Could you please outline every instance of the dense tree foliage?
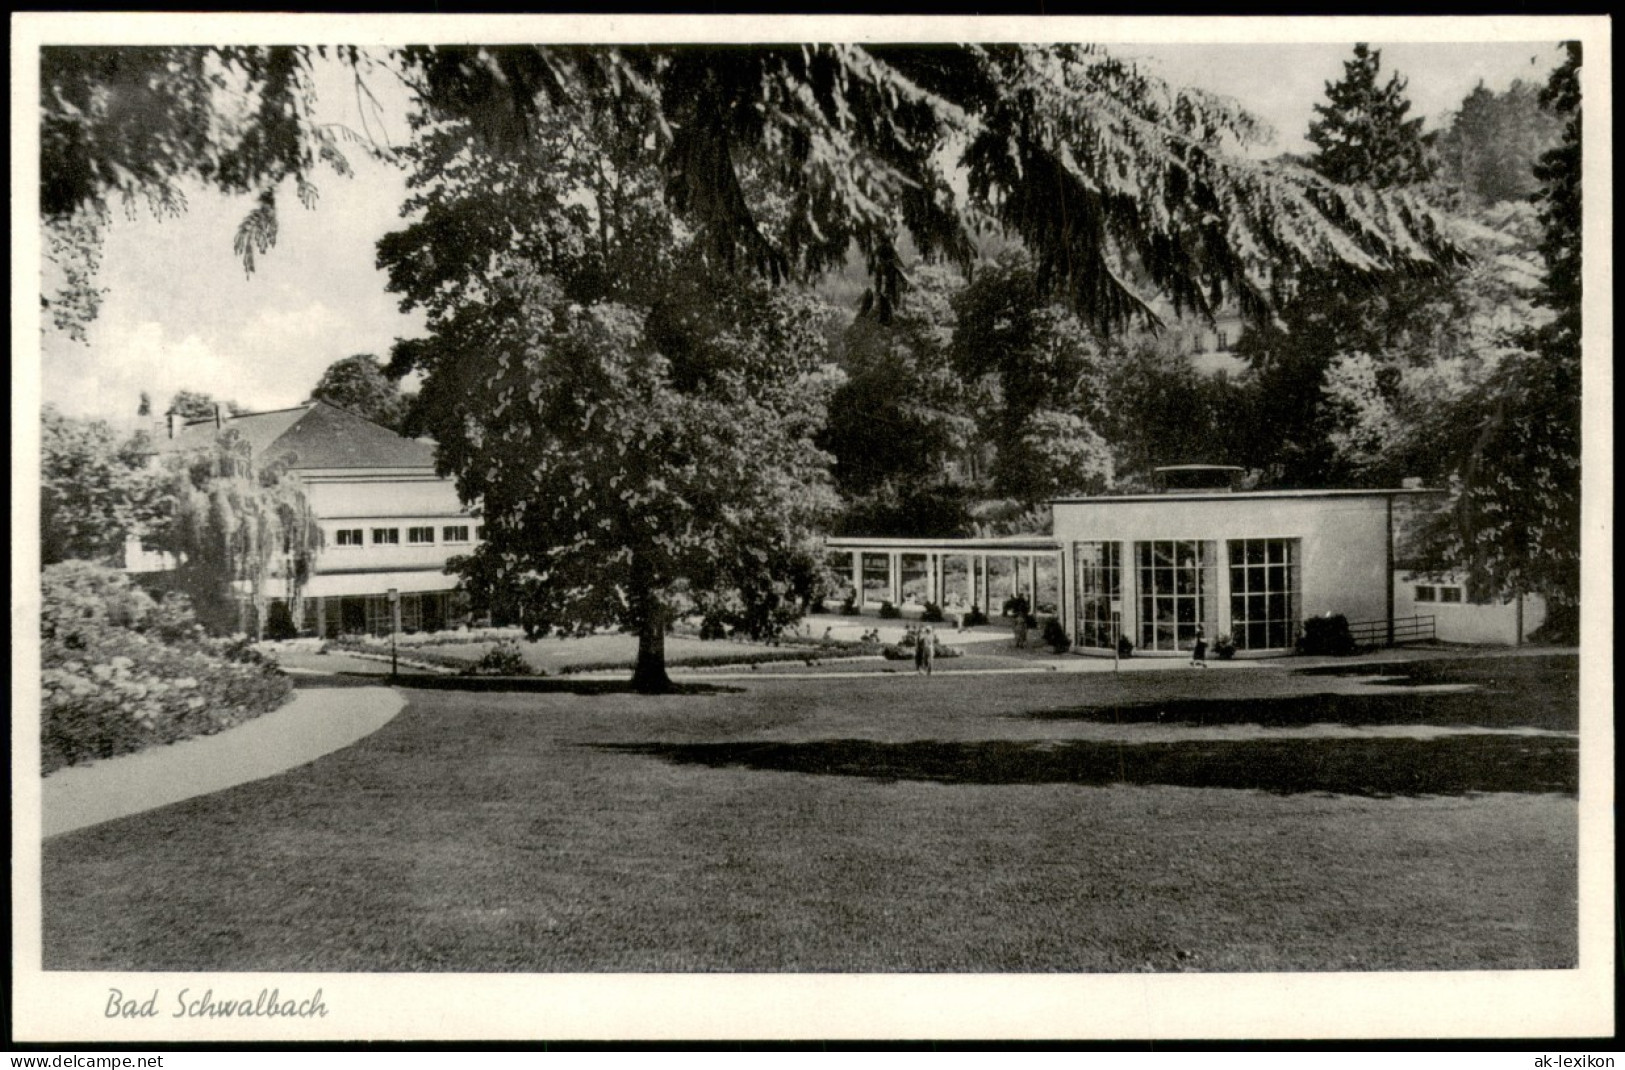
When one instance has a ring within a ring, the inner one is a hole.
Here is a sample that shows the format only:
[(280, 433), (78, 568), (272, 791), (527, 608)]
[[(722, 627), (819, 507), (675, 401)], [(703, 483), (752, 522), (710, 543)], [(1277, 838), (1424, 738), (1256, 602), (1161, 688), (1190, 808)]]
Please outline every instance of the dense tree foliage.
[(675, 615), (691, 612), (758, 634), (771, 633), (794, 616), (822, 569), (813, 532), (833, 508), (825, 454), (812, 443), (839, 375), (827, 362), (827, 309), (810, 297), (710, 265), (667, 207), (636, 126), (587, 116), (536, 131), (532, 156), (470, 166), (465, 127), (454, 123), (426, 132), (412, 152), (415, 221), (380, 244), (380, 260), (406, 304), (426, 311), (430, 334), (396, 347), (395, 369), (425, 372), (418, 411), (440, 445), (440, 464), (486, 516), (487, 539), (461, 566), (477, 598), (514, 588), (527, 630), (570, 634), (616, 625), (640, 637), (634, 685), (650, 692), (667, 688), (663, 639)]
[(70, 559), (113, 561), (120, 555), (127, 536), (137, 529), (144, 513), (143, 456), (102, 421), (71, 418), (50, 405), (41, 414), (41, 560), (46, 565)]
[[(1352, 275), (1334, 265), (1314, 275), (1271, 321), (1254, 325), (1243, 334), (1236, 351), (1253, 366), (1248, 417), (1236, 446), (1246, 465), (1260, 472), (1265, 484), (1283, 486), (1341, 486), (1361, 483), (1371, 470), (1340, 448), (1381, 430), (1369, 417), (1392, 404), (1405, 368), (1432, 363), (1452, 343), (1445, 337), (1459, 325), (1448, 313), (1464, 264), (1442, 271), (1405, 269)], [(1380, 52), (1360, 43), (1345, 66), (1344, 79), (1326, 85), (1327, 101), (1314, 105), (1319, 118), (1310, 124), (1308, 138), (1317, 148), (1305, 164), (1332, 180), (1387, 190), (1420, 188), (1434, 171), (1419, 119), (1410, 119), (1404, 80), (1396, 74), (1380, 83)], [(1343, 433), (1347, 424), (1365, 419), (1363, 429), (1352, 436)]]
[(212, 419), (217, 415), (217, 408), (220, 415), (240, 415), (248, 411), (234, 401), (221, 401), (206, 392), (183, 389), (176, 392), (169, 401), (166, 413), (174, 413), (181, 421), (192, 421)]
[(1141, 332), (1115, 341), (1107, 352), (1108, 367), (1102, 431), (1112, 449), (1115, 469), (1114, 490), (1147, 491), (1154, 489), (1153, 470), (1163, 465), (1196, 463), (1243, 464), (1247, 459), (1246, 444), (1257, 429), (1253, 424), (1261, 407), (1243, 383), (1223, 373), (1209, 374), (1194, 367), (1187, 338), (1181, 334)]
[(397, 431), (404, 430), (406, 416), (416, 394), (402, 394), (398, 380), (387, 376), (377, 358), (371, 354), (357, 354), (336, 361), (326, 368), (311, 394), (311, 400), (320, 400), (352, 412)]
[[(1207, 313), (1229, 298), (1255, 313), (1290, 290), (1295, 276), (1329, 258), (1362, 270), (1449, 256), (1420, 203), (1344, 189), (1294, 167), (1247, 161), (1224, 151), (1257, 133), (1250, 117), (1207, 93), (1172, 89), (1095, 47), (1073, 45), (920, 47), (792, 44), (743, 48), (620, 46), (413, 47), (369, 56), (352, 47), (49, 48), (42, 50), (41, 202), (50, 252), (66, 282), (49, 304), (59, 327), (81, 334), (100, 298), (94, 283), (100, 237), (113, 205), (146, 202), (161, 214), (182, 209), (186, 182), (257, 198), (234, 239), (246, 268), (276, 240), (278, 187), (291, 179), (305, 204), (315, 204), (317, 171), (349, 173), (344, 148), (389, 154), (355, 132), (314, 121), (314, 64), (330, 55), (349, 65), (361, 97), (374, 62), (404, 79), (435, 116), (468, 121), (472, 151), (485, 158), (527, 153), (539, 131), (566, 113), (634, 123), (625, 133), (650, 145), (665, 200), (688, 224), (713, 263), (754, 268), (773, 279), (828, 270), (859, 248), (875, 279), (874, 300), (884, 318), (904, 287), (898, 240), (905, 232), (924, 256), (971, 261), (976, 229), (996, 221), (1032, 249), (1041, 284), (1063, 294), (1090, 326), (1111, 326), (1148, 313), (1140, 288), (1168, 293), (1179, 307)], [(953, 192), (961, 163), (971, 196), (963, 203)]]
[(314, 64), (331, 54), (346, 60), (356, 72), (358, 93), (365, 93), (365, 59), (356, 48), (329, 49), (292, 46), (161, 47), (53, 46), (41, 48), (40, 207), (45, 228), (47, 258), (57, 271), (58, 289), (42, 300), (56, 327), (80, 340), (99, 309), (102, 291), (95, 283), (103, 233), (117, 207), (129, 213), (143, 203), (158, 217), (184, 212), (189, 184), (255, 198), (234, 236), (234, 248), (250, 273), (256, 257), (276, 244), (278, 189), (290, 179), (302, 204), (313, 208), (319, 196), (314, 177), (324, 169), (348, 176), (345, 147), (384, 153), (367, 139), (334, 124), (315, 121)]
[(914, 283), (902, 297), (887, 323), (872, 315), (858, 315), (834, 340), (832, 354), (846, 377), (831, 399), (826, 427), (819, 436), (819, 445), (834, 457), (833, 474), (842, 493), (861, 498), (887, 484), (916, 486), (946, 481), (952, 468), (968, 464), (978, 436), (972, 410), (980, 403), (953, 364), (949, 350), (954, 328), (953, 297), (964, 283), (956, 273), (942, 267), (925, 266), (914, 271)]
[(1550, 631), (1567, 639), (1577, 635), (1580, 580), (1582, 151), (1581, 146), (1580, 46), (1570, 42), (1565, 62), (1553, 73), (1541, 101), (1563, 119), (1562, 142), (1541, 157), (1535, 174), (1543, 186), (1537, 196), (1544, 272), (1536, 300), (1552, 313), (1549, 321), (1524, 334), (1525, 349), (1513, 353), (1437, 423), (1435, 444), (1457, 466), (1451, 505), (1432, 537), (1439, 560), (1467, 565), (1473, 586), (1483, 595), (1544, 594), (1551, 607)]
[(1380, 189), (1417, 185), (1430, 179), (1434, 168), (1422, 130), (1423, 118), (1407, 118), (1411, 105), (1405, 94), (1406, 80), (1393, 73), (1386, 84), (1379, 84), (1381, 52), (1363, 43), (1355, 45), (1353, 59), (1344, 62), (1344, 77), (1336, 83), (1326, 83), (1327, 102), (1314, 104), (1319, 118), (1310, 124), (1307, 137), (1317, 150), (1308, 165), (1334, 182)]
[[(302, 611), (302, 590), (321, 545), (321, 532), (297, 479), (287, 474), (285, 462), (261, 463), (240, 435), (228, 429), (206, 448), (172, 455), (166, 461), (159, 480), (160, 500), (144, 541), (176, 557), (178, 567), (170, 578), (175, 589), (188, 595), (200, 621), (217, 633), (235, 631), (242, 626), (236, 584), (245, 586), (253, 613), (250, 627), (258, 638), (263, 636), (268, 599), (274, 595), (289, 598), (296, 620)], [(281, 574), (281, 589), (272, 592), (273, 572)]]
[(1538, 192), (1539, 182), (1533, 170), (1539, 157), (1555, 146), (1561, 136), (1561, 120), (1541, 103), (1539, 86), (1516, 80), (1505, 92), (1496, 93), (1479, 84), (1463, 101), (1460, 108), (1433, 142), (1439, 167), (1438, 180), (1447, 199), (1459, 198), (1459, 207), (1469, 211), (1507, 201), (1526, 200)]
[(1029, 259), (1018, 251), (981, 266), (970, 283), (953, 299), (956, 322), (951, 349), (957, 371), (986, 399), (979, 415), (980, 433), (997, 447), (990, 479), (1001, 495), (1032, 503), (1060, 494), (1103, 491), (1112, 481), (1112, 457), (1097, 428), (1104, 415), (1104, 363), (1101, 346), (1071, 311), (1047, 299)]

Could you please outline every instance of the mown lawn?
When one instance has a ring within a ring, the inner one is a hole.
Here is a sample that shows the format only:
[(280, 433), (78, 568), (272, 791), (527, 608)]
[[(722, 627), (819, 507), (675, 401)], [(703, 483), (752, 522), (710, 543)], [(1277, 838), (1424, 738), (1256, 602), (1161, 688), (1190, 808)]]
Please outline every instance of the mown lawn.
[(44, 944), (47, 969), (330, 971), (1211, 971), (1565, 968), (1576, 963), (1576, 738), (1571, 658), (1552, 658), (1487, 676), (1482, 665), (1431, 663), (1421, 684), (1475, 683), (1474, 695), (1279, 671), (798, 680), (769, 677), (661, 698), (631, 696), (610, 685), (539, 681), (524, 690), (490, 690), (497, 682), (410, 677), (406, 711), (358, 745), (281, 776), (48, 841), (44, 856)]

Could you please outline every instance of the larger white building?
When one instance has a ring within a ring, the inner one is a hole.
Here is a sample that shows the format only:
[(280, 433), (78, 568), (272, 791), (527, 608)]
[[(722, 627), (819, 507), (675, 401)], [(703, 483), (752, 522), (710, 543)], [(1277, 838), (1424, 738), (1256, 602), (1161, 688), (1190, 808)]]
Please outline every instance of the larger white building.
[[(452, 622), (455, 577), (444, 572), (448, 558), (469, 552), (484, 538), (480, 519), (460, 502), (452, 481), (435, 474), (433, 444), (409, 438), (345, 410), (317, 400), (291, 409), (182, 422), (172, 415), (153, 443), (157, 456), (206, 446), (230, 429), (246, 439), (258, 463), (282, 460), (301, 483), (324, 537), (312, 574), (294, 599), (289, 576), (276, 578), (272, 600), (300, 605), (302, 619), (295, 622), (301, 633), (324, 636), (390, 630), (389, 592), (397, 592), (401, 603), (401, 625), (404, 630), (437, 630)], [(133, 541), (126, 551), (126, 569), (134, 573), (172, 568), (173, 562)]]

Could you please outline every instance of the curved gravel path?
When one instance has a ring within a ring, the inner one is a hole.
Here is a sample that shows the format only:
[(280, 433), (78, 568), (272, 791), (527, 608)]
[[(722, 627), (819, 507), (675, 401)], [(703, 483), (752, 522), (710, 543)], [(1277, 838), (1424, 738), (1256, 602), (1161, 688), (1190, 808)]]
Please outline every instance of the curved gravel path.
[(42, 836), (49, 837), (268, 777), (346, 747), (379, 729), (401, 711), (406, 701), (397, 691), (383, 687), (299, 689), (288, 703), (269, 713), (222, 732), (88, 764), (62, 769), (43, 779), (41, 791)]

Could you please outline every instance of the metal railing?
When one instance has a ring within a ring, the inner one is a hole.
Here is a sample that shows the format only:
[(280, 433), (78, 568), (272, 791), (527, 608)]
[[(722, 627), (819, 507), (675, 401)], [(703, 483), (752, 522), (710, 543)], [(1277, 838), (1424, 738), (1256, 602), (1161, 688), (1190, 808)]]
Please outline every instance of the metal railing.
[[(1435, 616), (1418, 615), (1407, 618), (1396, 618), (1392, 623), (1392, 645), (1399, 645), (1410, 642), (1429, 641), (1436, 639)], [(1389, 622), (1385, 620), (1350, 623), (1349, 632), (1355, 642), (1363, 646), (1390, 645), (1389, 634)]]

